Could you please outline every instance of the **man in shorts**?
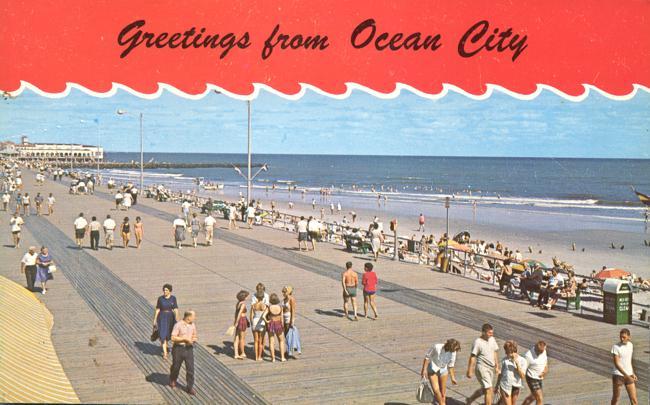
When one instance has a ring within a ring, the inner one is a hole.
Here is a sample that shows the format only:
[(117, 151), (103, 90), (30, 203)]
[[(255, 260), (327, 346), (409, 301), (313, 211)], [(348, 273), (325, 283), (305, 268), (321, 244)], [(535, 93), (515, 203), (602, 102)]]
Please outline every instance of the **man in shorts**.
[(346, 262), (346, 270), (342, 274), (341, 280), (342, 284), (343, 292), (343, 307), (345, 314), (346, 318), (350, 319), (348, 312), (348, 302), (351, 301), (353, 307), (354, 315), (353, 321), (358, 321), (357, 312), (357, 305), (356, 300), (358, 281), (358, 276), (356, 272), (352, 269), (352, 262)]
[(206, 233), (206, 245), (211, 246), (213, 242), (214, 224), (215, 226), (216, 220), (212, 215), (210, 211), (204, 221), (204, 225)]
[(524, 358), (526, 359), (528, 366), (526, 372), (526, 381), (530, 391), (530, 394), (524, 400), (523, 404), (526, 405), (530, 404), (534, 402), (538, 405), (543, 405), (543, 380), (549, 369), (548, 364), (546, 350), (546, 343), (541, 340), (536, 343), (534, 347), (525, 354)]
[(474, 341), (470, 355), (466, 378), (471, 379), (474, 371), (481, 386), (467, 399), (466, 404), (470, 404), (484, 394), (485, 400), (485, 404), (492, 404), (494, 376), (500, 374), (498, 356), (499, 347), (493, 335), (493, 327), (487, 323), (482, 326), (481, 332), (481, 336)]
[(308, 250), (307, 246), (308, 236), (308, 223), (304, 216), (301, 216), (300, 221), (296, 225), (296, 229), (298, 233), (298, 238), (299, 250), (302, 251), (302, 247), (304, 244), (304, 250), (306, 251)]
[(10, 224), (14, 247), (17, 248), (20, 246), (21, 232), (22, 226), (24, 223), (23, 219), (19, 215), (18, 213), (14, 213), (10, 220)]
[(110, 250), (112, 250), (114, 241), (114, 231), (116, 227), (116, 223), (111, 217), (110, 215), (107, 215), (105, 221), (103, 222), (103, 226), (105, 234), (105, 239), (106, 247)]
[(74, 224), (75, 238), (77, 246), (82, 250), (82, 244), (88, 227), (88, 223), (84, 217), (84, 213), (80, 213), (77, 219), (75, 219)]
[(612, 373), (612, 380), (613, 392), (611, 402), (612, 405), (618, 405), (619, 399), (622, 387), (625, 386), (631, 405), (637, 405), (637, 400), (636, 385), (637, 377), (634, 372), (632, 364), (633, 348), (629, 329), (625, 328), (620, 331), (619, 336), (620, 340), (618, 344), (613, 345), (611, 351), (614, 367)]

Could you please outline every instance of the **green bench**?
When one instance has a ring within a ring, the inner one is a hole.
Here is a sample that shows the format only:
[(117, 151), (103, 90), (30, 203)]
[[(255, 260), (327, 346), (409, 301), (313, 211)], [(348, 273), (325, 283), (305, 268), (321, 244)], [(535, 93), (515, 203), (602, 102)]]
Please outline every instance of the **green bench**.
[(360, 238), (351, 236), (346, 236), (345, 239), (346, 249), (351, 253), (355, 248), (365, 254), (372, 250), (372, 245), (368, 242), (365, 241)]

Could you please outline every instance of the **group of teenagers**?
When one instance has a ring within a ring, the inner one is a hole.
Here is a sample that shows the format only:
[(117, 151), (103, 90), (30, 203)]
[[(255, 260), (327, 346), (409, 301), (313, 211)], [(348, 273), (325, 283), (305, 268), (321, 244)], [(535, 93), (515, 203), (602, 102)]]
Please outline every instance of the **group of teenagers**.
[[(530, 392), (523, 402), (524, 405), (532, 404), (543, 405), (543, 381), (549, 371), (546, 342), (540, 340), (522, 356), (518, 352), (518, 344), (513, 340), (507, 340), (503, 345), (505, 356), (499, 361), (499, 346), (494, 337), (493, 327), (487, 323), (482, 325), (481, 336), (472, 343), (466, 376), (469, 380), (475, 376), (481, 386), (465, 402), (469, 405), (483, 395), (485, 404), (515, 405), (525, 382)], [(455, 372), (456, 355), (461, 349), (460, 343), (455, 339), (449, 339), (444, 343), (434, 344), (426, 353), (422, 364), (421, 373), (422, 381), (418, 394), (419, 402), (430, 402), (442, 405), (446, 404), (446, 387), (449, 376), (453, 385), (458, 385)], [(625, 387), (632, 405), (638, 404), (635, 384), (637, 380), (632, 364), (633, 346), (629, 329), (625, 328), (619, 332), (619, 342), (612, 346), (611, 352), (613, 364), (612, 375), (613, 392), (611, 401), (612, 405), (618, 404), (622, 388)], [(433, 396), (420, 395), (424, 389), (430, 389)], [(494, 382), (496, 376), (496, 389)]]

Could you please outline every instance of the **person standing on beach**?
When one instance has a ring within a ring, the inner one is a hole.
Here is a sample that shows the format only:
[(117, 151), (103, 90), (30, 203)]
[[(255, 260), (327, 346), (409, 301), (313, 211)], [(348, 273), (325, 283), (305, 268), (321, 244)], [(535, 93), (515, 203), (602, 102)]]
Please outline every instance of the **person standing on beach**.
[(22, 274), (25, 274), (26, 278), (27, 285), (27, 289), (32, 292), (34, 291), (34, 287), (37, 268), (36, 267), (36, 263), (38, 255), (36, 252), (36, 247), (30, 246), (28, 250), (25, 254), (21, 260), (21, 264), (20, 266)]
[(168, 350), (168, 341), (171, 340), (172, 332), (175, 324), (178, 320), (179, 316), (178, 306), (176, 297), (172, 295), (172, 284), (165, 284), (163, 287), (163, 295), (158, 297), (153, 321), (153, 325), (157, 328), (162, 348), (163, 358), (167, 360)]
[(308, 237), (308, 223), (304, 216), (301, 216), (300, 219), (296, 225), (296, 229), (298, 234), (298, 238), (299, 250), (302, 251), (302, 247), (304, 244), (304, 250), (307, 251), (308, 249), (307, 245)]
[(48, 211), (48, 216), (50, 216), (53, 214), (54, 210), (54, 205), (56, 201), (52, 193), (50, 193), (47, 199)]
[(134, 226), (134, 230), (136, 242), (136, 248), (140, 249), (143, 240), (144, 232), (144, 228), (142, 220), (140, 216), (137, 216), (135, 220)]
[(175, 324), (172, 330), (171, 339), (173, 344), (172, 353), (173, 360), (170, 370), (170, 387), (174, 389), (177, 385), (177, 380), (182, 364), (185, 363), (186, 373), (186, 391), (193, 396), (197, 394), (194, 388), (194, 354), (193, 350), (194, 344), (198, 341), (196, 323), (195, 325), (196, 314), (192, 309), (184, 313), (183, 319)]
[(631, 335), (629, 329), (623, 327), (619, 334), (620, 341), (612, 346), (611, 353), (614, 366), (612, 374), (612, 385), (613, 389), (611, 405), (618, 405), (621, 392), (621, 388), (625, 386), (631, 405), (637, 405), (637, 401), (636, 382), (638, 379), (634, 372), (632, 363), (633, 351), (633, 345), (631, 341)]
[(109, 250), (113, 250), (114, 236), (114, 231), (116, 227), (116, 223), (111, 217), (110, 215), (107, 215), (105, 221), (103, 222), (103, 226), (105, 234), (105, 242), (106, 246)]
[(541, 340), (536, 343), (534, 347), (526, 353), (524, 357), (527, 361), (526, 380), (527, 386), (529, 387), (530, 393), (523, 401), (523, 405), (528, 405), (534, 402), (538, 405), (543, 405), (543, 380), (549, 370), (546, 350), (547, 344)]
[(316, 199), (312, 199), (312, 209), (315, 210), (316, 208)]
[(418, 231), (421, 232), (425, 232), (425, 218), (423, 214), (421, 212), (418, 219), (419, 226)]
[(176, 249), (182, 249), (182, 242), (185, 238), (185, 234), (187, 225), (185, 221), (180, 214), (173, 222), (172, 226), (173, 230), (173, 235)]
[(358, 276), (356, 272), (352, 269), (353, 263), (348, 261), (345, 266), (346, 270), (342, 273), (341, 282), (343, 290), (343, 307), (346, 318), (350, 319), (348, 311), (348, 302), (351, 301), (353, 309), (354, 315), (353, 321), (358, 321), (357, 312), (357, 306), (356, 299), (358, 283)]
[(22, 217), (21, 218), (17, 212), (15, 212), (10, 220), (10, 227), (12, 235), (13, 240), (14, 248), (19, 248), (20, 244), (22, 225), (24, 224)]
[(90, 233), (90, 247), (94, 250), (98, 250), (99, 246), (100, 233), (100, 229), (102, 225), (98, 222), (96, 217), (93, 216), (89, 225)]
[(452, 384), (457, 386), (457, 381), (455, 375), (455, 364), (457, 351), (460, 351), (460, 343), (455, 339), (449, 339), (443, 344), (434, 344), (427, 352), (423, 361), (421, 372), (421, 378), (428, 378), (435, 397), (439, 405), (446, 405), (446, 384), (448, 375), (450, 375)]
[(206, 240), (206, 244), (207, 246), (211, 246), (213, 242), (214, 228), (215, 223), (216, 225), (216, 219), (210, 214), (208, 214), (204, 220), (204, 225), (206, 236), (205, 235)]
[(477, 390), (467, 399), (466, 404), (469, 405), (482, 395), (485, 397), (485, 404), (492, 404), (493, 394), (493, 386), (494, 376), (500, 372), (498, 357), (498, 353), (499, 347), (493, 335), (493, 327), (487, 323), (482, 326), (481, 332), (481, 336), (474, 341), (471, 352), (466, 375), (468, 379), (472, 379), (474, 371), (481, 387)]
[(377, 309), (375, 299), (377, 288), (378, 281), (376, 273), (373, 271), (373, 267), (372, 263), (365, 263), (364, 268), (364, 273), (362, 277), (363, 292), (364, 300), (364, 313), (363, 317), (367, 317), (368, 311), (369, 304), (374, 313), (374, 318), (370, 318), (376, 320), (378, 317)]
[(350, 211), (351, 218), (352, 220), (352, 224), (355, 224), (356, 222), (357, 215), (355, 211)]
[(75, 220), (73, 224), (74, 226), (75, 237), (76, 243), (79, 249), (82, 249), (83, 240), (87, 231), (88, 227), (88, 222), (84, 217), (84, 213), (79, 213), (79, 216)]

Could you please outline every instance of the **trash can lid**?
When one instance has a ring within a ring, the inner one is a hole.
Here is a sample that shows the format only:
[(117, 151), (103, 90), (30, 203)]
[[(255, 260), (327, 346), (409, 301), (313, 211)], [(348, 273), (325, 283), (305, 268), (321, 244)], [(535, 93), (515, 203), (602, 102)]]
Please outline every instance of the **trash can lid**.
[(606, 279), (603, 285), (603, 292), (612, 293), (627, 293), (631, 291), (630, 285), (628, 281), (617, 279)]

